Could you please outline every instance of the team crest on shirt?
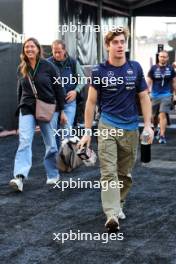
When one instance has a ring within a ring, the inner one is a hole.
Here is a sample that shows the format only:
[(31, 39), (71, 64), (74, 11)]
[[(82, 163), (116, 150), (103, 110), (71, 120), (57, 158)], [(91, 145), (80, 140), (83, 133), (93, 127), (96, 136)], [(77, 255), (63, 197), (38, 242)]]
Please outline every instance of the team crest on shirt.
[(128, 69), (127, 72), (128, 75), (132, 75), (134, 73), (132, 69)]
[(108, 71), (108, 77), (110, 78), (114, 76), (114, 72), (112, 71)]

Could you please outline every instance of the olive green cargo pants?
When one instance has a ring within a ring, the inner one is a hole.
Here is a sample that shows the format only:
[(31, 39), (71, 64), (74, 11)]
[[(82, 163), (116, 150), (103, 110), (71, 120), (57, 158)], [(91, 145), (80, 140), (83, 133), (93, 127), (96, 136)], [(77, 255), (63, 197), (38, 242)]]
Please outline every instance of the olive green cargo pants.
[[(98, 152), (100, 163), (101, 179), (101, 183), (102, 187), (101, 192), (102, 205), (104, 212), (108, 218), (114, 215), (118, 217), (121, 204), (125, 201), (128, 192), (132, 184), (131, 172), (135, 162), (137, 155), (137, 151), (139, 134), (138, 130), (132, 131), (123, 130), (123, 133), (118, 133), (119, 130), (115, 128), (100, 122), (98, 127), (100, 134), (98, 138)], [(115, 129), (116, 133), (112, 133)]]

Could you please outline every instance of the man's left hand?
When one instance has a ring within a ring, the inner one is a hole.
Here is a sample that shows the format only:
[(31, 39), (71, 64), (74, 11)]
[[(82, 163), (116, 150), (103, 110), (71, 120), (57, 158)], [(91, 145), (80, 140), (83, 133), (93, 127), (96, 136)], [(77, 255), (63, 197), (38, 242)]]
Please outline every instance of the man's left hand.
[(67, 117), (63, 110), (61, 111), (60, 120), (60, 124), (63, 125), (67, 124)]
[(75, 90), (71, 90), (73, 91), (69, 91), (67, 94), (66, 99), (67, 102), (71, 102), (75, 100), (76, 98), (77, 92)]

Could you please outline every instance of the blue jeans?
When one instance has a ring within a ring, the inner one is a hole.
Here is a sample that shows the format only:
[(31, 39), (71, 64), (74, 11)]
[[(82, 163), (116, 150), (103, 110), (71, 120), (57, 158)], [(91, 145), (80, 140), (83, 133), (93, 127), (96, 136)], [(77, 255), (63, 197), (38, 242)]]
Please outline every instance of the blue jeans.
[(73, 101), (69, 103), (66, 103), (64, 106), (64, 113), (66, 114), (67, 118), (67, 122), (66, 126), (69, 128), (73, 126), (71, 125), (73, 125), (76, 111), (76, 100)]
[[(36, 121), (33, 115), (22, 115), (20, 112), (19, 121), (19, 146), (15, 157), (14, 172), (14, 177), (19, 174), (24, 175), (27, 179), (32, 163), (32, 143), (36, 125)], [(60, 177), (58, 169), (56, 166), (56, 156), (58, 152), (55, 138), (53, 129), (57, 128), (58, 113), (55, 112), (51, 121), (48, 123), (38, 121), (38, 125), (39, 125), (45, 146), (46, 152), (45, 150), (44, 164), (47, 175), (47, 179)]]
[(59, 136), (57, 133), (56, 138), (56, 142), (58, 149), (59, 150), (60, 150), (61, 144), (61, 139), (62, 141), (65, 137), (66, 138), (70, 137), (70, 133), (69, 132), (72, 128), (72, 124), (73, 126), (76, 110), (76, 100), (73, 101), (69, 103), (64, 104), (64, 113), (66, 114), (67, 120), (67, 124), (63, 125), (60, 125), (60, 115), (58, 118), (57, 131), (61, 129), (68, 129), (68, 133), (66, 133), (67, 135), (63, 137)]
[[(64, 134), (64, 138), (66, 138), (70, 137), (70, 133), (69, 132), (72, 128), (72, 124), (73, 126), (76, 110), (76, 100), (73, 101), (64, 105), (64, 113), (66, 114), (67, 120), (67, 124), (60, 126), (60, 118), (59, 120), (57, 128), (57, 130), (62, 129), (68, 129), (67, 133)], [(60, 136), (56, 135), (56, 141), (58, 148), (59, 149), (60, 149), (61, 141), (62, 140), (64, 139), (60, 137), (62, 136)]]

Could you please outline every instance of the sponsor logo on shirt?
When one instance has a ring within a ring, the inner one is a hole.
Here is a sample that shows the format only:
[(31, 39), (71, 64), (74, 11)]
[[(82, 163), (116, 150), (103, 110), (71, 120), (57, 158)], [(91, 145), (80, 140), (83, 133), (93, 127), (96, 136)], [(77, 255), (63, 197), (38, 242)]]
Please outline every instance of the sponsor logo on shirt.
[(128, 75), (132, 75), (134, 73), (132, 69), (128, 69), (127, 72)]
[(108, 77), (110, 78), (114, 76), (114, 72), (112, 71), (108, 71)]

